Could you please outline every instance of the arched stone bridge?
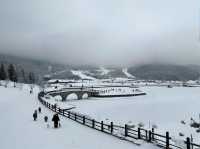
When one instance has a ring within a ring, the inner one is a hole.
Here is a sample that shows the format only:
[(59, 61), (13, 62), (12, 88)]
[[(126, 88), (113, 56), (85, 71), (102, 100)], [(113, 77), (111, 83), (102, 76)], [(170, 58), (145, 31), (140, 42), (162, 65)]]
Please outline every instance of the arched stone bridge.
[(59, 91), (53, 91), (46, 93), (49, 95), (50, 95), (54, 97), (56, 96), (60, 96), (62, 99), (62, 101), (72, 100), (76, 99), (78, 100), (82, 99), (86, 99), (94, 95), (96, 92), (89, 90), (85, 90), (77, 88), (78, 89), (67, 89)]

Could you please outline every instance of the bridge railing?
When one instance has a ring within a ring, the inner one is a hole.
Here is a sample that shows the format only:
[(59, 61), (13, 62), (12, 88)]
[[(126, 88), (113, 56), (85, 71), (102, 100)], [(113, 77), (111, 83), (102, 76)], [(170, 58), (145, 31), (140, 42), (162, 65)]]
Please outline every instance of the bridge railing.
[(171, 149), (200, 149), (200, 145), (191, 142), (190, 138), (186, 138), (184, 142), (184, 146), (182, 146), (176, 145), (170, 136), (168, 131), (165, 135), (163, 135), (156, 133), (155, 133), (154, 129), (150, 130), (148, 130), (141, 128), (132, 128), (128, 125), (120, 126), (116, 125), (112, 122), (108, 123), (103, 121), (100, 122), (85, 115), (78, 113), (70, 111), (67, 111), (49, 103), (46, 101), (42, 99), (45, 94), (44, 92), (39, 92), (38, 97), (39, 101), (45, 106), (51, 110), (61, 115), (77, 122), (83, 125), (94, 129), (111, 135), (138, 145), (137, 140), (142, 140), (156, 145), (162, 148)]

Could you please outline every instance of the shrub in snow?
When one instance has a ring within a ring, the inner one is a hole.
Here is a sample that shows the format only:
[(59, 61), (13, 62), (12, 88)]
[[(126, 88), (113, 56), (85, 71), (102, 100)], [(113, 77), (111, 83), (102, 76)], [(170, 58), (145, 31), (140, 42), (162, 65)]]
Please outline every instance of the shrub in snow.
[(128, 127), (130, 128), (134, 128), (137, 127), (133, 124), (128, 124)]
[(144, 123), (140, 122), (138, 125), (138, 127), (144, 127)]
[(179, 134), (179, 136), (183, 137), (184, 136), (185, 136), (181, 131)]
[(200, 133), (200, 129), (197, 129), (196, 132), (199, 133)]
[(136, 127), (133, 123), (132, 121), (128, 121), (128, 127), (131, 128), (135, 128)]
[(154, 125), (153, 123), (152, 128), (157, 129), (158, 127), (155, 123)]
[(192, 117), (191, 120), (190, 126), (194, 128), (200, 128), (200, 123), (197, 123)]
[(194, 122), (189, 125), (194, 128), (199, 128), (200, 126), (200, 124), (196, 122)]
[(185, 124), (184, 125), (187, 123), (183, 120), (181, 120), (181, 124)]

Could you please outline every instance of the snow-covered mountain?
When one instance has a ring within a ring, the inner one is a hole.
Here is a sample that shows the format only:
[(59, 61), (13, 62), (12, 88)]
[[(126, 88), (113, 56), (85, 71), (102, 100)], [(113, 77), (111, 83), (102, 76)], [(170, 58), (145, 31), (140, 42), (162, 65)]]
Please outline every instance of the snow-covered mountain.
[[(181, 80), (179, 81), (195, 80), (199, 79), (200, 75), (200, 66), (198, 65), (187, 65), (183, 66), (179, 65), (175, 65), (169, 64), (171, 65), (163, 64), (152, 64), (140, 65), (132, 67), (125, 68), (109, 67), (85, 66), (79, 66), (59, 64), (53, 63), (54, 62), (41, 61), (19, 57), (14, 56), (2, 55), (0, 53), (0, 61), (5, 64), (7, 65), (11, 63), (16, 65), (17, 70), (20, 72), (22, 68), (27, 72), (34, 72), (37, 76), (36, 75), (38, 81), (41, 81), (45, 75), (49, 76), (53, 79), (78, 79), (89, 78), (97, 79), (120, 78), (129, 78), (147, 80)], [(73, 71), (77, 71), (81, 72), (82, 75), (78, 75), (71, 72)]]

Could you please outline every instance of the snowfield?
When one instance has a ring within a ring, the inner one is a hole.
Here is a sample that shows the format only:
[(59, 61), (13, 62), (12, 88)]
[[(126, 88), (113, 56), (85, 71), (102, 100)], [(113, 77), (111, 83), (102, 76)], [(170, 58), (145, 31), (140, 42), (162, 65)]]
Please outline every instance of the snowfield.
[[(129, 124), (138, 126), (139, 123), (143, 123), (145, 129), (151, 129), (152, 126), (157, 126), (156, 132), (165, 135), (166, 131), (170, 131), (170, 136), (175, 139), (182, 140), (192, 135), (195, 143), (200, 144), (200, 134), (196, 133), (196, 129), (189, 127), (192, 118), (199, 123), (200, 105), (200, 88), (174, 87), (175, 88), (159, 87), (144, 87), (140, 88), (148, 94), (145, 96), (130, 97), (108, 98), (96, 98), (85, 100), (81, 100), (68, 102), (65, 104), (71, 104), (76, 107), (73, 111), (81, 113), (87, 115), (100, 121), (102, 120), (109, 123), (111, 120), (116, 124), (124, 126), (124, 124)], [(183, 137), (179, 137), (179, 133), (183, 133), (185, 135)], [(183, 121), (187, 124), (182, 124), (181, 121)]]
[[(134, 144), (124, 141), (83, 126), (65, 118), (61, 117), (61, 123), (62, 127), (58, 129), (52, 129), (52, 121), (49, 121), (50, 128), (47, 128), (43, 121), (43, 117), (46, 115), (51, 119), (53, 114), (54, 113), (44, 107), (38, 102), (37, 95), (39, 91), (38, 87), (34, 88), (34, 94), (29, 94), (30, 88), (28, 85), (24, 85), (20, 88), (16, 88), (10, 87), (6, 88), (0, 85), (1, 98), (0, 99), (0, 115), (1, 119), (0, 136), (0, 148), (3, 149), (67, 149), (154, 149), (158, 148), (150, 144), (145, 144), (145, 143), (141, 146), (135, 146)], [(40, 105), (42, 109), (42, 114), (38, 114), (38, 119), (35, 123), (32, 118), (33, 111), (39, 107)], [(87, 103), (83, 103), (83, 107)]]

